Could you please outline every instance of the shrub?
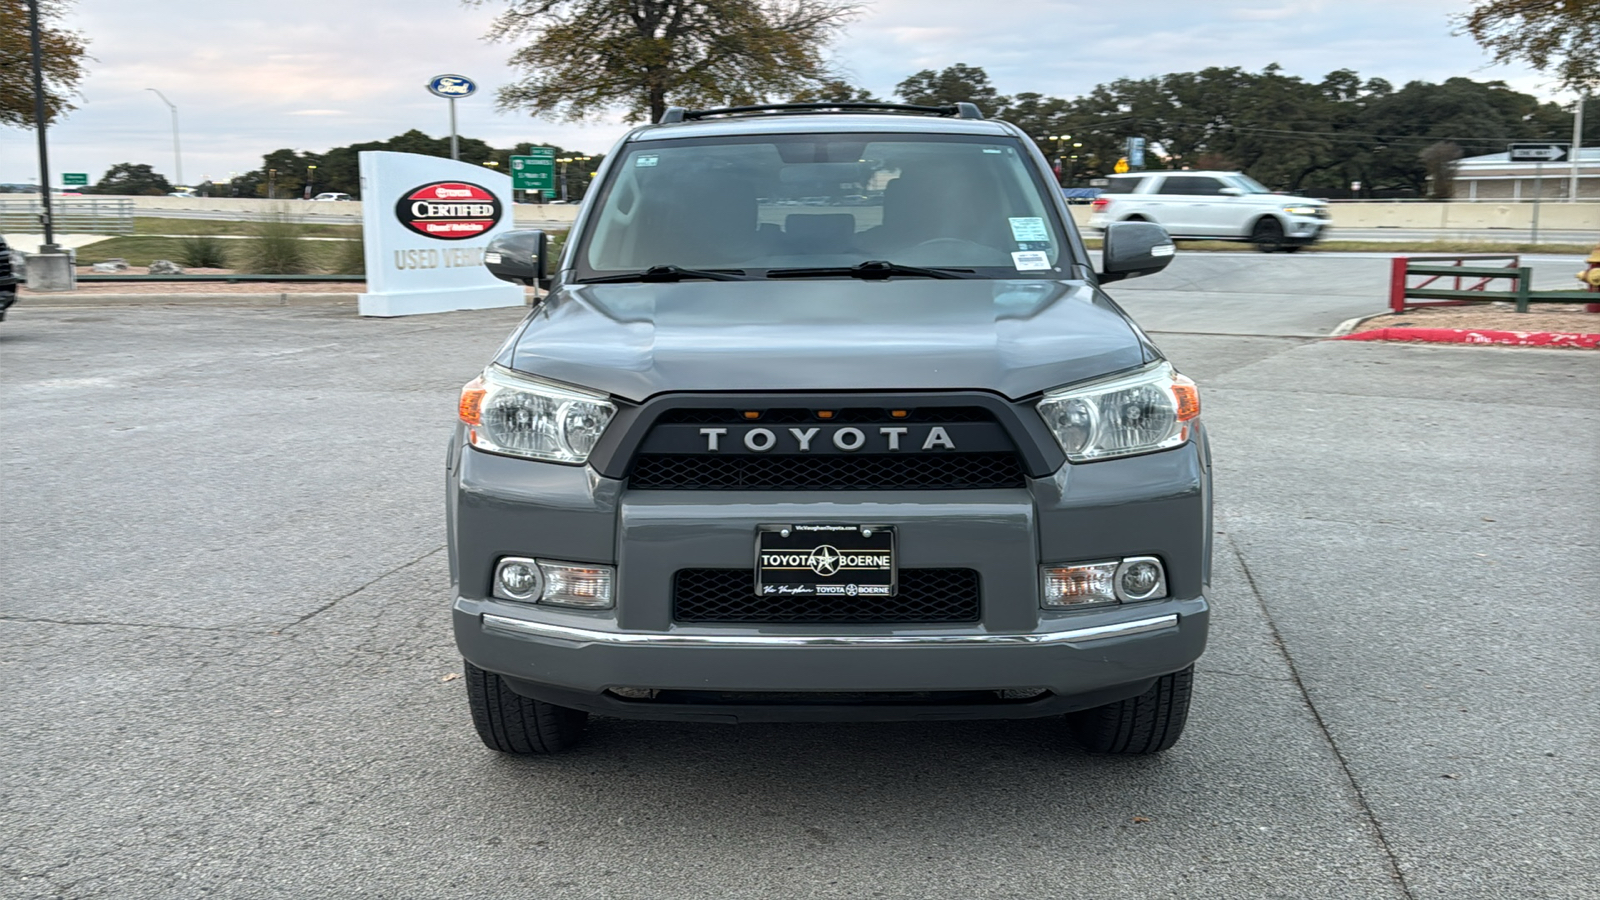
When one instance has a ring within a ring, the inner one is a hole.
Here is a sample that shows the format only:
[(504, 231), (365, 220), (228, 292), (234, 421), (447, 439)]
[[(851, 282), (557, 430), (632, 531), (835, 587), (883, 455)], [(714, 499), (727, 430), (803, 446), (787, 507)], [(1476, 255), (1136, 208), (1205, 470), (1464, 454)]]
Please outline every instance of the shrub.
[(229, 262), (225, 241), (210, 234), (179, 239), (176, 260), (183, 266), (193, 268), (228, 268)]
[(363, 239), (359, 237), (354, 239), (340, 242), (336, 253), (335, 264), (335, 273), (345, 275), (365, 275), (364, 244)]
[(310, 254), (306, 242), (302, 240), (303, 226), (289, 220), (282, 212), (275, 212), (252, 227), (253, 236), (244, 242), (244, 270), (251, 274), (275, 275), (306, 274), (311, 270)]

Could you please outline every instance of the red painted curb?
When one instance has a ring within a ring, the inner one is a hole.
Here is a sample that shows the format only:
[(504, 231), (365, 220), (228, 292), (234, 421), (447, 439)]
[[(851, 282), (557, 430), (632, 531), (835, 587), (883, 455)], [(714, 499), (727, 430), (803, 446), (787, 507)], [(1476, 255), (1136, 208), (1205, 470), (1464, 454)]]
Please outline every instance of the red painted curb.
[(1464, 329), (1389, 327), (1342, 336), (1338, 340), (1431, 342), (1446, 343), (1491, 344), (1526, 346), (1600, 348), (1600, 334), (1584, 333), (1525, 332)]

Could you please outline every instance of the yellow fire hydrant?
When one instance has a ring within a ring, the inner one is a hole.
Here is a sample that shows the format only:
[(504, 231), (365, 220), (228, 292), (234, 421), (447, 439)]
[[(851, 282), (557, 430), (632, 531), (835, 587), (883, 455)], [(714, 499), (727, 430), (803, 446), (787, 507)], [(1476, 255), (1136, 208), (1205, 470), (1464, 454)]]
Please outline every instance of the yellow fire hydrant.
[(1586, 261), (1588, 265), (1587, 269), (1576, 274), (1577, 278), (1587, 285), (1588, 290), (1595, 292), (1600, 292), (1600, 246), (1597, 246), (1593, 252), (1588, 256)]
[[(1577, 273), (1576, 277), (1586, 285), (1588, 291), (1600, 293), (1600, 246), (1597, 246), (1586, 259), (1587, 267), (1584, 271)], [(1585, 311), (1591, 313), (1600, 313), (1600, 303), (1590, 303), (1585, 306)]]

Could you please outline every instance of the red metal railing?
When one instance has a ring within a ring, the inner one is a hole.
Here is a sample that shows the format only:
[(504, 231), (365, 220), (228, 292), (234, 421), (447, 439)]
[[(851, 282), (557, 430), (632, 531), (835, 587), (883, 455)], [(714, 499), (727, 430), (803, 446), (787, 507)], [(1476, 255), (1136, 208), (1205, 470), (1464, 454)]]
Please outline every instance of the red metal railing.
[[(1492, 283), (1503, 278), (1514, 277), (1520, 266), (1520, 254), (1501, 255), (1430, 256), (1426, 257), (1397, 256), (1391, 260), (1390, 307), (1396, 313), (1412, 308), (1430, 306), (1457, 306), (1480, 300), (1466, 292), (1486, 292)], [(1441, 279), (1454, 279), (1453, 288), (1430, 287)], [(1424, 302), (1414, 302), (1419, 291), (1428, 298)], [(1503, 262), (1501, 266), (1483, 266), (1476, 263)], [(1451, 293), (1460, 292), (1462, 296), (1457, 297), (1445, 295), (1446, 290)], [(1460, 272), (1448, 272), (1447, 268), (1458, 268)], [(1412, 278), (1422, 278), (1421, 282), (1413, 282)]]

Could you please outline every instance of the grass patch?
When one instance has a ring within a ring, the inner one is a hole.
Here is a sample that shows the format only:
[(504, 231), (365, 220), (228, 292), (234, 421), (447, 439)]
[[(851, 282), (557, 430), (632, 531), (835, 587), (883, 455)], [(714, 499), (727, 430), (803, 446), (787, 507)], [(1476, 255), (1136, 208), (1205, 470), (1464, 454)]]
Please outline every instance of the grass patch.
[[(153, 259), (167, 259), (177, 261), (181, 260), (183, 239), (146, 236), (112, 238), (86, 246), (77, 250), (77, 263), (85, 266), (112, 258), (126, 259), (131, 266), (148, 266)], [(335, 273), (340, 271), (340, 255), (349, 242), (339, 241), (301, 241), (309, 269), (314, 273)], [(222, 240), (226, 251), (238, 272), (248, 274), (271, 274), (255, 272), (246, 265), (242, 251), (249, 241), (241, 240)]]
[(358, 237), (357, 239), (334, 243), (337, 253), (333, 271), (339, 274), (350, 275), (365, 275), (364, 240)]
[[(253, 236), (259, 222), (240, 220), (218, 220), (139, 216), (134, 219), (134, 235), (234, 235)], [(343, 225), (339, 224), (307, 223), (299, 225), (302, 235), (326, 237), (354, 237), (361, 235), (361, 224)]]

